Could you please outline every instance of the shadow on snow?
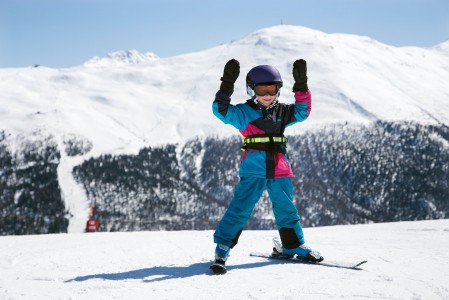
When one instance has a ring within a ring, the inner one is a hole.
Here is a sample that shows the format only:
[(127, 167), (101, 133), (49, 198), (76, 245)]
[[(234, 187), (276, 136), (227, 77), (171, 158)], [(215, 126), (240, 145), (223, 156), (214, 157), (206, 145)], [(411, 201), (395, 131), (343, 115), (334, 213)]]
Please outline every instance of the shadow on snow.
[[(71, 279), (65, 281), (66, 283), (71, 282), (78, 282), (96, 279), (111, 280), (120, 280), (139, 279), (145, 282), (154, 282), (174, 279), (187, 278), (202, 275), (211, 275), (216, 276), (208, 269), (212, 262), (204, 262), (200, 263), (196, 263), (189, 266), (159, 266), (117, 273), (110, 273), (96, 274), (81, 276)], [(249, 269), (261, 267), (269, 265), (277, 264), (280, 262), (270, 261), (263, 261), (265, 262), (260, 262), (238, 265), (232, 265), (228, 266), (228, 270)]]

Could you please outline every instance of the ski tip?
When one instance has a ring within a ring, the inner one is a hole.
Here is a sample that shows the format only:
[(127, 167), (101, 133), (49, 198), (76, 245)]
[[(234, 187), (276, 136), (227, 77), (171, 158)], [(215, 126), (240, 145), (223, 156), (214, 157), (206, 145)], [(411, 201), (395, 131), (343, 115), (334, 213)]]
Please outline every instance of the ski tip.
[(368, 262), (369, 261), (366, 260), (362, 261), (355, 265), (354, 268), (357, 268), (362, 265)]

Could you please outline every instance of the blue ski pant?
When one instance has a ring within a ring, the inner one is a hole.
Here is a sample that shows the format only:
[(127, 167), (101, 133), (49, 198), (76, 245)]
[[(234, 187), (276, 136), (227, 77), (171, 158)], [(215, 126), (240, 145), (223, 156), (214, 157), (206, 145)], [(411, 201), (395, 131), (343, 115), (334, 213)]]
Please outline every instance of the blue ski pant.
[(234, 196), (227, 210), (219, 223), (214, 235), (214, 242), (218, 244), (222, 244), (232, 248), (238, 241), (239, 236), (244, 226), (251, 216), (254, 208), (262, 195), (263, 191), (267, 189), (272, 205), (277, 227), (280, 233), (282, 244), (287, 248), (295, 248), (304, 243), (304, 237), (298, 212), (293, 202), (293, 185), (290, 177), (282, 178), (270, 179), (251, 177), (242, 177), (235, 189)]

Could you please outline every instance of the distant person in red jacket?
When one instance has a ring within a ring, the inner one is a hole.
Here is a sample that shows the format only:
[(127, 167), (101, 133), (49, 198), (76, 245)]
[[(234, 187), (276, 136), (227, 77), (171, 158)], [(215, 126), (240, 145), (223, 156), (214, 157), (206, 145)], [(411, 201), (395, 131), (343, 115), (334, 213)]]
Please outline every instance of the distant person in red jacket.
[(86, 226), (86, 232), (96, 232), (99, 226), (98, 220), (96, 218), (92, 217), (87, 221)]
[(98, 220), (95, 218), (94, 214), (94, 210), (93, 205), (90, 205), (90, 210), (89, 219), (86, 224), (86, 232), (95, 232), (98, 230), (99, 224)]

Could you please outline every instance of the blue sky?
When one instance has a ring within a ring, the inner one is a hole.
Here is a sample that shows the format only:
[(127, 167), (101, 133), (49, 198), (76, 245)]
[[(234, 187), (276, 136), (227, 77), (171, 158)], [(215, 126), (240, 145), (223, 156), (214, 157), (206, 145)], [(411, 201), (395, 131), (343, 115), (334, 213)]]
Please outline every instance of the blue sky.
[(193, 0), (122, 0), (0, 0), (0, 67), (23, 67), (37, 64), (52, 67), (67, 67), (79, 65), (94, 56), (102, 56), (114, 51), (135, 49), (141, 52), (153, 52), (162, 58), (202, 50), (235, 40), (259, 29), (281, 24), (304, 26), (330, 33), (345, 33), (369, 36), (384, 43), (397, 46), (414, 46), (429, 47), (449, 39), (449, 0), (299, 0), (256, 1), (234, 0), (219, 1)]

